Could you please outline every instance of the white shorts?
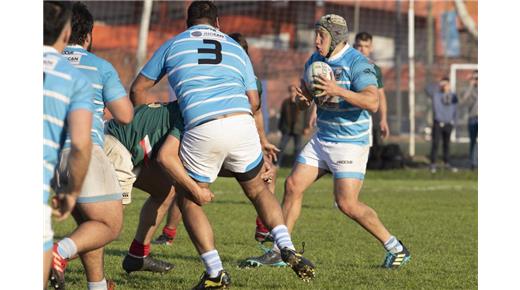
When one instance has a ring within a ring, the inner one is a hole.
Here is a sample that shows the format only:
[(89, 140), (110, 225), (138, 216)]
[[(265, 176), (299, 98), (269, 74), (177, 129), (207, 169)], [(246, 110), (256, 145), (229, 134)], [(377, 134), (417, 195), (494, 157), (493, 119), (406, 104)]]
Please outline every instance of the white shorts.
[(329, 142), (321, 140), (315, 134), (302, 150), (297, 158), (297, 162), (331, 171), (335, 179), (344, 178), (351, 178), (363, 180), (366, 170), (366, 166), (368, 159), (369, 150), (370, 146), (363, 146), (354, 144), (337, 142)]
[(221, 168), (222, 167), (234, 173), (245, 173), (256, 167), (263, 160), (263, 156), (259, 138), (254, 120), (251, 115), (243, 114), (215, 120), (205, 123), (185, 132), (182, 139), (180, 153), (181, 159), (189, 175), (194, 179), (200, 182), (211, 183), (215, 180)]
[[(122, 191), (117, 178), (114, 168), (101, 147), (97, 145), (93, 145), (92, 148), (91, 158), (85, 179), (79, 196), (76, 203), (87, 203), (109, 201), (122, 199)], [(68, 157), (70, 153), (70, 148), (62, 150), (56, 181), (56, 186), (55, 191), (59, 192), (61, 188), (67, 185), (69, 173), (67, 166), (68, 166)]]
[(104, 151), (107, 157), (114, 167), (117, 178), (122, 191), (122, 204), (126, 205), (131, 203), (131, 194), (134, 182), (136, 181), (137, 175), (137, 168), (134, 168), (132, 161), (132, 155), (124, 145), (115, 137), (105, 133), (104, 140)]
[(44, 223), (43, 232), (43, 252), (46, 252), (52, 249), (53, 243), (53, 232), (51, 224), (51, 209), (49, 205), (47, 204), (43, 204), (43, 219)]

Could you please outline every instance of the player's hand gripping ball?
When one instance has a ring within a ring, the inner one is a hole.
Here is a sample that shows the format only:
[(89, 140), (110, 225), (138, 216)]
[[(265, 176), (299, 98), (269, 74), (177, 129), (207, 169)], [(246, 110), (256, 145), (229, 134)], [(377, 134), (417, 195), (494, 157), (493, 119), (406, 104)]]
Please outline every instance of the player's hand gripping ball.
[(307, 90), (313, 95), (311, 96), (315, 97), (323, 91), (315, 87), (315, 84), (317, 84), (316, 78), (321, 75), (329, 80), (334, 80), (334, 74), (332, 69), (327, 63), (319, 61), (315, 61), (310, 65), (307, 68), (304, 75), (304, 80)]

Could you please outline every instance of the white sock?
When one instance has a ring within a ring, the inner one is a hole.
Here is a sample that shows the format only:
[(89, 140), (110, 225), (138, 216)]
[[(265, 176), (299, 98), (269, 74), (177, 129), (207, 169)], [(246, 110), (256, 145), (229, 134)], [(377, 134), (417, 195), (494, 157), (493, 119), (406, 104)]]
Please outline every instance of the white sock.
[(217, 277), (218, 273), (223, 269), (222, 263), (218, 254), (218, 250), (213, 250), (205, 253), (204, 253), (200, 256), (205, 266), (207, 272), (210, 278), (212, 278)]
[(400, 242), (393, 236), (391, 236), (388, 241), (387, 240), (384, 244), (385, 249), (390, 252), (394, 254), (401, 252), (403, 249), (403, 248)]
[(87, 284), (88, 290), (107, 290), (107, 282), (105, 278), (102, 278), (104, 279), (98, 282), (88, 282)]
[(57, 250), (59, 255), (67, 260), (77, 254), (77, 247), (73, 240), (69, 238), (65, 238), (58, 242), (58, 246)]
[(275, 227), (271, 230), (271, 234), (272, 234), (275, 241), (275, 243), (278, 247), (278, 248), (282, 249), (286, 247), (295, 250), (295, 248), (291, 240), (290, 233), (289, 235), (288, 228), (284, 225), (283, 224)]
[(272, 249), (273, 252), (280, 253), (280, 250), (276, 244), (277, 243), (274, 243)]

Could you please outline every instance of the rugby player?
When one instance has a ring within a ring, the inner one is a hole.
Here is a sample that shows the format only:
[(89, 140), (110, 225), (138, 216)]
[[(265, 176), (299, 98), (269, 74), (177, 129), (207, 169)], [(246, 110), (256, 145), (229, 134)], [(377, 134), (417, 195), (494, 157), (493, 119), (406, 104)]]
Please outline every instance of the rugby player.
[(204, 264), (206, 270), (195, 288), (202, 289), (227, 287), (231, 282), (230, 276), (223, 268), (221, 260), (214, 244), (212, 228), (201, 206), (214, 199), (209, 193), (199, 194), (192, 191), (190, 183), (194, 181), (200, 186), (206, 188), (215, 180), (221, 167), (231, 171), (254, 205), (259, 215), (271, 232), (277, 245), (281, 249), (282, 257), (302, 279), (310, 279), (314, 277), (314, 265), (295, 250), (283, 218), (280, 206), (261, 179), (261, 170), (264, 162), (261, 145), (252, 114), (259, 106), (257, 87), (251, 63), (245, 51), (227, 35), (219, 31), (217, 9), (213, 1), (193, 1), (188, 8), (187, 25), (188, 29), (163, 44), (146, 64), (132, 85), (131, 94), (134, 103), (146, 100), (146, 92), (167, 74), (170, 87), (175, 91), (184, 121), (184, 132), (180, 146), (180, 157), (191, 179), (185, 179), (176, 172), (174, 162), (177, 153), (176, 138), (168, 135), (158, 154), (158, 161), (167, 173), (179, 184), (177, 202), (181, 211), (185, 227)]
[(72, 6), (70, 2), (62, 1), (44, 1), (43, 93), (43, 189), (44, 223), (43, 248), (44, 256), (43, 288), (46, 288), (51, 266), (53, 238), (53, 232), (51, 226), (51, 210), (48, 204), (52, 178), (58, 163), (60, 153), (64, 145), (66, 133), (70, 136), (69, 148), (70, 152), (67, 159), (62, 161), (70, 167), (67, 186), (53, 198), (53, 214), (60, 220), (67, 218), (72, 210), (80, 193), (90, 161), (92, 144), (90, 136), (91, 132), (94, 91), (89, 80), (68, 62), (60, 53), (68, 43), (71, 31), (71, 24)]
[[(265, 156), (264, 161), (264, 168), (262, 178), (267, 185), (270, 192), (274, 194), (277, 174), (277, 167), (272, 164), (277, 161), (277, 154), (279, 150), (277, 147), (269, 142), (265, 134), (263, 116), (261, 108), (260, 106), (253, 114), (260, 139)], [(167, 221), (162, 230), (162, 234), (155, 240), (151, 242), (157, 244), (172, 245), (172, 244), (177, 232), (177, 227), (182, 217), (176, 202), (173, 202), (167, 216)], [(256, 226), (254, 238), (259, 242), (264, 243), (262, 242), (272, 241), (272, 237), (258, 215), (256, 221)], [(248, 44), (246, 39), (241, 33), (232, 33), (228, 35), (238, 43), (239, 43), (248, 55)], [(234, 176), (225, 170), (221, 169), (218, 176), (223, 177), (232, 177)], [(259, 96), (262, 96), (262, 84), (256, 77), (256, 82)]]
[[(355, 221), (381, 242), (387, 252), (382, 266), (386, 268), (398, 268), (410, 260), (410, 254), (404, 245), (385, 228), (374, 210), (358, 199), (365, 175), (366, 166), (371, 140), (371, 121), (370, 112), (376, 112), (379, 106), (378, 101), (377, 82), (373, 66), (361, 53), (354, 49), (347, 43), (348, 31), (345, 19), (337, 15), (329, 14), (320, 18), (315, 27), (315, 39), (316, 51), (305, 64), (305, 69), (315, 61), (327, 62), (334, 72), (335, 80), (329, 80), (322, 76), (318, 77), (315, 88), (324, 91), (314, 97), (314, 101), (317, 105), (317, 131), (298, 156), (291, 173), (286, 180), (283, 202), (283, 213), (288, 227), (291, 232), (301, 212), (304, 191), (323, 175), (333, 173), (335, 201), (342, 212)], [(281, 260), (276, 244), (272, 250), (255, 259), (249, 258), (252, 265), (270, 265)], [(313, 98), (303, 83), (297, 91), (300, 109), (309, 109)]]
[(376, 73), (378, 94), (379, 94), (379, 108), (376, 114), (372, 114), (373, 121), (372, 132), (373, 143), (372, 146), (382, 146), (380, 138), (386, 139), (390, 134), (387, 118), (387, 103), (382, 74), (380, 67), (375, 64), (369, 57), (373, 50), (373, 39), (372, 35), (366, 32), (361, 32), (356, 34), (354, 47), (364, 55), (373, 65)]
[[(95, 92), (93, 100), (95, 110), (93, 115), (91, 135), (93, 145), (91, 155), (91, 161), (73, 215), (78, 226), (71, 234), (55, 244), (53, 251), (53, 263), (51, 271), (51, 284), (54, 289), (65, 289), (64, 272), (67, 264), (67, 260), (79, 254), (85, 270), (88, 289), (107, 289), (107, 282), (104, 275), (103, 264), (103, 247), (118, 237), (122, 227), (122, 219), (121, 190), (113, 168), (103, 151), (103, 142), (104, 130), (103, 113), (105, 105), (117, 121), (123, 124), (131, 122), (133, 115), (133, 107), (115, 70), (110, 63), (90, 52), (93, 42), (92, 34), (94, 19), (84, 3), (74, 2), (72, 9), (72, 30), (68, 45), (62, 52), (63, 56), (76, 68), (89, 79)], [(60, 161), (56, 178), (56, 192), (60, 192), (67, 185), (70, 168), (66, 161), (70, 153), (70, 138), (67, 138), (60, 156)]]
[[(105, 153), (116, 169), (117, 175), (122, 188), (127, 197), (131, 198), (131, 191), (134, 186), (150, 194), (142, 208), (136, 233), (122, 264), (124, 270), (129, 273), (136, 271), (166, 272), (171, 270), (174, 266), (170, 263), (153, 258), (150, 254), (151, 249), (150, 244), (154, 234), (168, 209), (175, 195), (175, 189), (172, 185), (174, 181), (161, 168), (156, 161), (158, 152), (165, 139), (171, 136), (176, 140), (171, 140), (172, 145), (177, 147), (177, 153), (173, 160), (174, 165), (171, 169), (177, 171), (176, 175), (185, 180), (191, 180), (184, 169), (178, 155), (178, 151), (183, 124), (181, 114), (177, 102), (171, 102), (167, 104), (147, 104), (136, 107), (134, 118), (133, 122), (128, 125), (120, 125), (113, 119), (106, 124), (105, 137)], [(189, 189), (195, 195), (213, 195), (209, 189), (198, 186), (195, 182), (191, 182)]]

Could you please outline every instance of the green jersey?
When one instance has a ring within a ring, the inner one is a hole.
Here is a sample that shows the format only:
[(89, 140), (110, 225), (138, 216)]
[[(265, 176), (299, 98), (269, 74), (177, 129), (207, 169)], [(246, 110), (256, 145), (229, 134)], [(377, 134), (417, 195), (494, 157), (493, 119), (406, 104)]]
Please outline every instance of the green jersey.
[(123, 125), (119, 124), (114, 120), (109, 121), (105, 126), (105, 132), (117, 138), (127, 149), (131, 153), (134, 166), (136, 166), (144, 160), (154, 158), (159, 148), (169, 134), (180, 139), (184, 126), (180, 110), (177, 101), (166, 104), (160, 104), (156, 103), (152, 104), (138, 106), (135, 110), (133, 121), (127, 125)]
[(373, 63), (374, 68), (376, 73), (377, 85), (378, 89), (379, 89), (384, 87), (383, 83), (383, 79), (382, 74), (380, 67)]

